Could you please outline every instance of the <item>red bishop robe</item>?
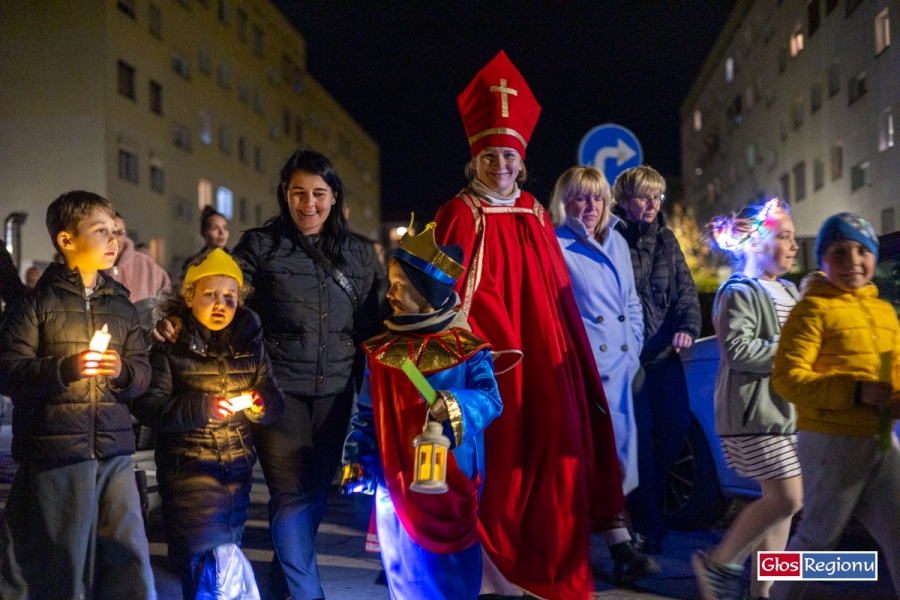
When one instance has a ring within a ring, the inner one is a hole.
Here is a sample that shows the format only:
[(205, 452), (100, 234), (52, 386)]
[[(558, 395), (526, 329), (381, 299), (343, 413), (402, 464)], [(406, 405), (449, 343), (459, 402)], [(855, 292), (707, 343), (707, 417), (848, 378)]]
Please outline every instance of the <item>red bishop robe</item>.
[[(583, 600), (591, 597), (593, 578), (589, 563), (589, 535), (592, 523), (600, 530), (620, 525), (624, 504), (620, 471), (606, 399), (556, 236), (547, 213), (531, 194), (523, 192), (512, 207), (493, 206), (466, 190), (439, 209), (436, 218), (436, 237), (438, 244), (459, 244), (464, 248), (466, 273), (456, 284), (474, 333), (486, 339), (499, 355), (495, 360), (496, 377), (504, 407), (502, 414), (485, 430), (486, 471), (479, 513), (479, 530), (483, 547), (505, 578), (534, 595), (555, 600)], [(522, 361), (510, 368), (520, 354)]]

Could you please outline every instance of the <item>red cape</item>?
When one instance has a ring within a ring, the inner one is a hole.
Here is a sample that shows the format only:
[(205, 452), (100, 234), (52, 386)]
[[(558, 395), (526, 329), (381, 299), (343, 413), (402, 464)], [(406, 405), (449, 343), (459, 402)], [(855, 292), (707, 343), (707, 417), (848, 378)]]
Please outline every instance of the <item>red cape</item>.
[(624, 504), (620, 471), (605, 396), (555, 233), (544, 208), (529, 194), (523, 192), (513, 207), (492, 207), (469, 195), (457, 197), (438, 209), (436, 235), (438, 244), (460, 244), (464, 248), (467, 272), (456, 285), (474, 333), (490, 341), (493, 351), (522, 351), (522, 361), (502, 375), (513, 354), (500, 355), (496, 362), (498, 386), (504, 406), (502, 414), (485, 431), (486, 474), (479, 515), (479, 529), (483, 546), (501, 573), (513, 583), (535, 595), (553, 600), (581, 600), (592, 597), (593, 579), (589, 563), (589, 534), (592, 522), (603, 530), (620, 523)]
[(385, 481), (399, 520), (412, 540), (427, 551), (439, 554), (450, 554), (463, 551), (478, 542), (478, 491), (481, 484), (480, 474), (473, 480), (460, 470), (452, 453), (448, 452), (447, 475), (448, 492), (432, 495), (410, 491), (409, 487), (414, 481), (415, 453), (413, 447), (413, 439), (422, 433), (426, 417), (426, 405), (418, 391), (399, 366), (404, 358), (410, 358), (425, 375), (448, 369), (460, 364), (488, 344), (461, 329), (432, 335), (398, 335), (389, 331), (365, 342), (363, 348), (369, 356), (370, 386), (375, 428)]

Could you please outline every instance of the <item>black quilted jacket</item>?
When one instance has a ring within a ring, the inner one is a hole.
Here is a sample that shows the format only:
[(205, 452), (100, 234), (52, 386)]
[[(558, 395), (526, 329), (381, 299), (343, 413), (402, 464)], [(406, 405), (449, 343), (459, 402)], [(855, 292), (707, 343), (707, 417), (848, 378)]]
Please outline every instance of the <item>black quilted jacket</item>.
[(243, 263), (244, 277), (255, 289), (248, 306), (260, 315), (264, 331), (263, 338), (279, 384), (285, 392), (311, 396), (324, 396), (344, 392), (351, 383), (351, 371), (357, 344), (373, 334), (372, 323), (378, 317), (378, 304), (373, 287), (375, 257), (370, 247), (349, 236), (343, 245), (343, 256), (348, 264), (341, 270), (353, 283), (363, 303), (356, 316), (348, 294), (288, 237), (280, 234), (276, 225), (246, 231), (231, 254)]
[(653, 223), (638, 223), (627, 219), (617, 206), (616, 214), (622, 218), (616, 228), (623, 236), (629, 245), (637, 292), (641, 301), (644, 317), (644, 345), (641, 356), (642, 362), (654, 357), (671, 344), (674, 333), (685, 332), (696, 338), (701, 331), (701, 314), (697, 291), (689, 269), (674, 233), (666, 227), (666, 216), (661, 210)]
[[(131, 419), (125, 402), (140, 396), (149, 384), (150, 368), (137, 312), (128, 299), (128, 291), (116, 281), (98, 274), (98, 285), (88, 298), (79, 273), (55, 262), (46, 269), (31, 297), (20, 303), (8, 314), (0, 331), (0, 392), (13, 399), (13, 457), (17, 462), (24, 461), (55, 464), (67, 464), (134, 453), (135, 447)], [(122, 374), (114, 380), (104, 377), (78, 378), (72, 356), (87, 349), (93, 333), (107, 324), (111, 338), (109, 349), (116, 350), (122, 358)]]

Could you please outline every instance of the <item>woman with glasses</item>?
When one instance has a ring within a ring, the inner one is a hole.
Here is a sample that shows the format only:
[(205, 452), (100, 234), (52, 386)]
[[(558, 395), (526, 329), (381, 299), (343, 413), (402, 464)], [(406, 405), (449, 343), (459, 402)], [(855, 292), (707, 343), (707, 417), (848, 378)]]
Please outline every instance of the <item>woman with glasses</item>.
[(641, 367), (633, 383), (634, 406), (638, 432), (639, 487), (629, 495), (629, 506), (636, 535), (636, 547), (645, 554), (660, 554), (665, 530), (660, 506), (668, 473), (688, 431), (691, 417), (685, 377), (679, 354), (680, 350), (691, 346), (701, 329), (701, 317), (697, 291), (674, 233), (666, 227), (666, 217), (661, 210), (666, 184), (662, 176), (650, 166), (640, 166), (623, 171), (616, 179), (613, 192), (616, 203), (614, 213), (623, 219), (615, 227), (624, 237), (630, 249), (636, 289), (643, 309), (644, 344), (640, 357)]

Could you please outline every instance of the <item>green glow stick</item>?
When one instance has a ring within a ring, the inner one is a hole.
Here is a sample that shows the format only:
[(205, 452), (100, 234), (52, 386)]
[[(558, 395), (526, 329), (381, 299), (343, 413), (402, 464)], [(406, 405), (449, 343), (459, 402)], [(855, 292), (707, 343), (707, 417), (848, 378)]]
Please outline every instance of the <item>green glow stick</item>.
[(429, 405), (433, 405), (437, 398), (437, 394), (433, 387), (428, 382), (424, 376), (412, 362), (408, 357), (402, 363), (401, 368)]

